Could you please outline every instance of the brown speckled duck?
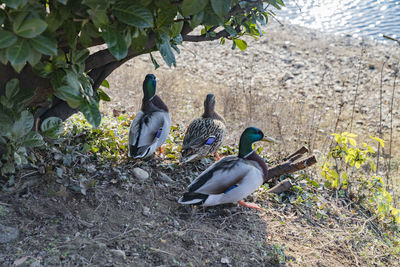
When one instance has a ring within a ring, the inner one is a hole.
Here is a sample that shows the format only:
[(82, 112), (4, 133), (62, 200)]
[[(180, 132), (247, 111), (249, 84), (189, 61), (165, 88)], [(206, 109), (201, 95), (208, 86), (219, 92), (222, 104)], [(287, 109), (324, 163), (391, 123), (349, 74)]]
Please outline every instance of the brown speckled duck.
[(183, 163), (192, 161), (214, 153), (218, 161), (219, 159), (217, 151), (222, 143), (226, 130), (224, 118), (215, 111), (215, 96), (212, 94), (208, 94), (204, 102), (204, 112), (202, 116), (192, 121), (188, 127), (183, 141), (182, 154), (180, 161)]

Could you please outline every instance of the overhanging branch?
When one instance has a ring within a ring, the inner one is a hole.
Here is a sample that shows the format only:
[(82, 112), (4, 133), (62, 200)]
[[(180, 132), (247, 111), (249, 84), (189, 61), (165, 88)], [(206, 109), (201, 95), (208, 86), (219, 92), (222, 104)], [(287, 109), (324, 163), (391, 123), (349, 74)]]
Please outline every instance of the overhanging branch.
[(216, 40), (221, 38), (230, 36), (228, 32), (225, 30), (223, 30), (215, 34), (215, 36), (205, 35), (207, 34), (197, 35), (189, 35), (183, 36), (183, 41), (191, 42), (195, 42), (210, 41)]

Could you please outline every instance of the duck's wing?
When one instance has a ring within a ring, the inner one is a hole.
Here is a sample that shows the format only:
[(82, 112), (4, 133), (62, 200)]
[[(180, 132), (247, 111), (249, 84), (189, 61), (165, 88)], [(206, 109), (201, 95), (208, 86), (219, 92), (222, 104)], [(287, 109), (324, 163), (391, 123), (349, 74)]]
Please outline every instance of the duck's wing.
[(159, 112), (145, 113), (140, 111), (132, 122), (130, 127), (129, 136), (129, 156), (136, 158), (141, 158), (146, 156), (155, 151), (157, 144), (157, 142), (161, 135), (163, 126), (165, 123), (165, 117), (164, 112)]
[(236, 202), (246, 197), (258, 188), (263, 183), (262, 171), (253, 164), (249, 164), (246, 160), (236, 157), (227, 157), (216, 163), (202, 173), (199, 177), (195, 179), (189, 187), (189, 192), (185, 193), (179, 200), (179, 203), (184, 204), (202, 204), (205, 206), (211, 206), (221, 204)]
[[(214, 142), (219, 142), (217, 141), (222, 140), (225, 129), (223, 122), (216, 120), (208, 118), (206, 119), (202, 118), (198, 118), (191, 122), (185, 134), (183, 142), (183, 149), (194, 149), (199, 148), (205, 145), (210, 145)], [(211, 137), (214, 140), (210, 140)]]
[(247, 164), (245, 160), (234, 156), (229, 156), (215, 163), (208, 168), (189, 185), (188, 191), (206, 194), (217, 194), (225, 192), (229, 188), (233, 185), (237, 184), (246, 174), (252, 166)]
[(246, 174), (242, 176), (240, 180), (235, 183), (222, 193), (216, 194), (209, 194), (202, 205), (206, 206), (212, 206), (222, 204), (230, 203), (234, 203), (243, 199), (249, 195), (253, 192), (263, 183), (262, 172), (254, 166), (248, 167), (248, 169)]

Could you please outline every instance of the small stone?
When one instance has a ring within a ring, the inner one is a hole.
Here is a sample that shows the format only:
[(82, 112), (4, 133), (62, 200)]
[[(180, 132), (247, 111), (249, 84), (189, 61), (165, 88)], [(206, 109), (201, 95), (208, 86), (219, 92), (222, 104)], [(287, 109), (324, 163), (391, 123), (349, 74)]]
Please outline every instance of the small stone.
[(230, 265), (230, 259), (228, 257), (224, 257), (222, 258), (221, 259), (221, 263), (224, 264)]
[(110, 249), (110, 253), (115, 257), (121, 258), (121, 259), (125, 260), (126, 259), (126, 255), (124, 251), (116, 249)]
[(143, 214), (145, 216), (149, 217), (151, 214), (150, 209), (147, 207), (143, 207), (142, 215)]
[(148, 179), (149, 177), (149, 173), (144, 170), (140, 168), (137, 167), (133, 169), (133, 175), (138, 179), (142, 181), (144, 181)]
[(160, 174), (159, 178), (164, 182), (169, 183), (173, 182), (173, 181), (169, 176), (162, 172), (158, 173)]
[(10, 227), (0, 224), (0, 243), (8, 243), (18, 238), (19, 232), (19, 230), (15, 228)]

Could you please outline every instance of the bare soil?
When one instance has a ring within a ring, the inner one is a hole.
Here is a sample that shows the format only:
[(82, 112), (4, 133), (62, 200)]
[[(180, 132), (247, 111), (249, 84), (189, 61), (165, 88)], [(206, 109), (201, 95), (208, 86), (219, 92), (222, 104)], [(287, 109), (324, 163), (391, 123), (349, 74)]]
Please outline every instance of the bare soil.
[[(78, 265), (93, 266), (276, 266), (352, 266), (382, 264), (393, 265), (397, 259), (392, 256), (389, 248), (372, 231), (367, 219), (360, 212), (354, 213), (346, 203), (337, 202), (326, 194), (318, 199), (321, 205), (330, 206), (327, 216), (318, 219), (314, 210), (301, 205), (295, 206), (272, 195), (266, 196), (261, 191), (250, 198), (264, 207), (264, 211), (256, 211), (234, 205), (227, 205), (205, 209), (178, 205), (177, 200), (191, 180), (209, 164), (198, 163), (189, 165), (184, 168), (175, 168), (167, 160), (156, 157), (147, 162), (129, 161), (113, 167), (102, 165), (96, 166), (96, 184), (88, 189), (85, 196), (80, 193), (75, 193), (54, 180), (51, 172), (41, 176), (36, 186), (31, 186), (12, 194), (2, 194), (1, 200), (6, 209), (1, 213), (0, 223), (19, 228), (20, 238), (9, 244), (0, 244), (0, 266), (55, 266), (59, 265), (74, 266)], [(132, 176), (135, 166), (150, 172), (150, 178), (142, 182)], [(77, 171), (83, 166), (77, 165), (73, 168)], [(34, 175), (23, 180), (35, 180)], [(284, 199), (295, 193), (288, 192)]]

